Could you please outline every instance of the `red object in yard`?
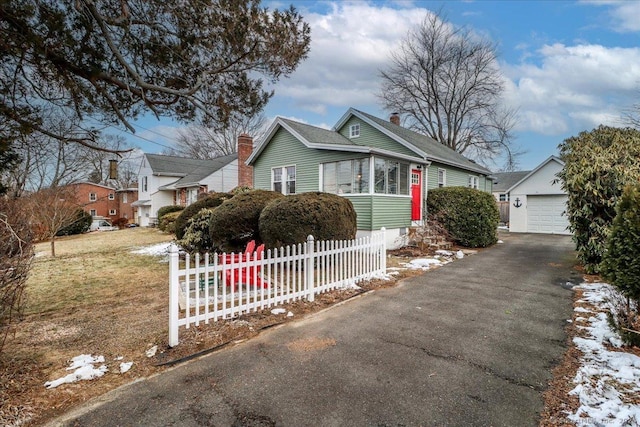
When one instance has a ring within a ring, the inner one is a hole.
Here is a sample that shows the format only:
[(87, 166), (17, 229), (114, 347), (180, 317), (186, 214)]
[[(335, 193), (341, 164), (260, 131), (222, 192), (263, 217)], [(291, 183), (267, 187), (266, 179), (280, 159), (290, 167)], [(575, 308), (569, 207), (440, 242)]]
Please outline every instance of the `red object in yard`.
[(261, 265), (240, 266), (241, 263), (252, 263), (250, 262), (261, 260), (264, 252), (265, 245), (261, 244), (254, 252), (255, 244), (253, 240), (248, 243), (244, 253), (232, 254), (221, 254), (219, 260), (220, 264), (234, 264), (233, 268), (225, 271), (226, 283), (227, 286), (233, 286), (233, 290), (237, 290), (238, 284), (248, 284), (251, 286), (258, 286), (264, 288), (268, 288), (268, 283), (262, 279), (261, 270)]

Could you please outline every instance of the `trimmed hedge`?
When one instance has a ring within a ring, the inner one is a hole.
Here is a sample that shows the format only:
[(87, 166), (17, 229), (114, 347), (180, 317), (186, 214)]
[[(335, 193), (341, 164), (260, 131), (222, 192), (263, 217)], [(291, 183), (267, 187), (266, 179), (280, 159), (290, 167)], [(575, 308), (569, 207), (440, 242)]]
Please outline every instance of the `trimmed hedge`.
[(164, 215), (174, 212), (179, 212), (183, 210), (185, 206), (173, 205), (167, 205), (169, 206), (164, 206), (158, 209), (157, 216), (158, 223), (160, 223)]
[(334, 194), (318, 192), (312, 192), (287, 196), (273, 201), (267, 205), (260, 215), (259, 224), (260, 237), (268, 248), (275, 248), (305, 242), (308, 235), (313, 235), (316, 241), (327, 240), (347, 240), (355, 238), (357, 227), (355, 210), (350, 200)]
[(186, 207), (177, 218), (175, 222), (175, 234), (177, 239), (179, 240), (183, 238), (189, 221), (192, 217), (202, 209), (207, 208), (214, 208), (220, 206), (225, 201), (231, 199), (233, 195), (226, 193), (209, 193), (206, 197), (199, 200)]
[(445, 187), (429, 190), (427, 201), (427, 208), (430, 219), (436, 220), (442, 224), (456, 243), (466, 247), (486, 247), (497, 243), (497, 228), (500, 217), (498, 208), (493, 196), (489, 193), (466, 187)]
[(275, 199), (284, 197), (281, 193), (267, 190), (255, 190), (239, 194), (229, 200), (215, 209), (210, 224), (211, 243), (221, 250), (226, 252), (237, 251), (243, 251), (249, 241), (254, 240), (258, 243), (262, 242), (259, 233), (259, 218), (262, 211), (267, 204)]
[(56, 233), (56, 236), (63, 236), (81, 234), (87, 232), (90, 228), (92, 221), (92, 216), (81, 208), (79, 208), (76, 213), (76, 218), (73, 223), (63, 228)]

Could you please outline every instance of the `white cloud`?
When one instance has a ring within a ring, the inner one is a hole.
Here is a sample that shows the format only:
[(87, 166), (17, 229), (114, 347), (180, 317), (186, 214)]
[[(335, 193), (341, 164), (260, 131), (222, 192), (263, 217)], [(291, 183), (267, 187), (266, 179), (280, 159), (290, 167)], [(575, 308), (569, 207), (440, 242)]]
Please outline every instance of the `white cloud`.
[(421, 22), (428, 11), (403, 3), (404, 8), (377, 7), (365, 2), (331, 3), (328, 11), (323, 14), (315, 13), (305, 13), (304, 17), (311, 27), (311, 44), (309, 56), (290, 78), (281, 81), (275, 86), (276, 94), (292, 98), (300, 108), (316, 113), (324, 113), (328, 106), (346, 107), (376, 102), (375, 95), (378, 91), (379, 83), (378, 70), (384, 67), (388, 60), (390, 52), (399, 45), (400, 41), (411, 27)]
[(614, 19), (610, 27), (615, 31), (623, 33), (628, 32), (636, 32), (640, 31), (640, 9), (640, 2), (636, 1), (621, 0), (597, 0), (593, 1), (585, 1), (585, 3), (611, 7), (608, 14)]
[(624, 109), (633, 103), (637, 96), (640, 85), (640, 48), (622, 48), (588, 44), (569, 46), (562, 44), (543, 45), (538, 51), (539, 64), (525, 63), (515, 66), (503, 64), (503, 69), (512, 82), (507, 84), (507, 102), (520, 109), (518, 130), (538, 132), (551, 135), (563, 133), (572, 128), (590, 129), (601, 124), (620, 125), (620, 117)]

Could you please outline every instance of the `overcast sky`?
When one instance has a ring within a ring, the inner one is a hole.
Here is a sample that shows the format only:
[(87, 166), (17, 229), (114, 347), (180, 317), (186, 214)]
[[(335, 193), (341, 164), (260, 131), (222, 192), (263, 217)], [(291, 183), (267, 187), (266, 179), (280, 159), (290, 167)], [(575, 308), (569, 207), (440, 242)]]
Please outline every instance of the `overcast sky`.
[[(482, 1), (457, 2), (387, 1), (324, 2), (292, 1), (311, 27), (311, 48), (309, 56), (290, 77), (274, 85), (275, 95), (265, 112), (269, 122), (278, 115), (330, 129), (350, 106), (386, 119), (389, 112), (382, 110), (376, 97), (380, 87), (379, 71), (388, 64), (389, 56), (412, 26), (418, 25), (429, 11), (442, 11), (453, 25), (466, 27), (489, 38), (498, 45), (500, 68), (506, 79), (505, 104), (518, 109), (518, 119), (515, 130), (516, 144), (527, 152), (520, 158), (520, 170), (532, 169), (549, 156), (557, 153), (557, 146), (566, 138), (602, 124), (621, 126), (621, 115), (639, 99), (640, 92), (640, 1)], [(131, 142), (148, 152), (159, 152), (172, 143), (177, 125), (168, 121), (159, 122), (149, 119), (140, 122), (137, 135), (155, 142), (151, 143), (140, 138), (130, 138)], [(270, 8), (286, 8), (291, 2), (264, 2)]]

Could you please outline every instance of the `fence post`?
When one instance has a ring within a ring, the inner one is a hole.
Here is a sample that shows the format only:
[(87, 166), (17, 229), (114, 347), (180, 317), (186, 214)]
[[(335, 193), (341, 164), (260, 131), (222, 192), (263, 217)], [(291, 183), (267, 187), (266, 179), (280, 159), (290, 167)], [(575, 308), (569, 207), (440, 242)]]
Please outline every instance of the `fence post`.
[(381, 265), (382, 274), (386, 274), (386, 265), (387, 261), (386, 248), (386, 228), (382, 226), (381, 231), (382, 244), (381, 253), (381, 260), (380, 267)]
[(315, 263), (314, 238), (311, 234), (307, 238), (305, 253), (306, 260), (305, 265), (305, 285), (307, 296), (307, 301), (313, 302), (315, 298), (314, 281), (314, 269)]
[[(173, 347), (179, 344), (178, 330), (179, 312), (179, 278), (178, 274), (179, 268), (179, 255), (178, 248), (173, 242), (170, 246), (169, 279), (169, 346)], [(188, 293), (186, 298), (189, 298)]]

